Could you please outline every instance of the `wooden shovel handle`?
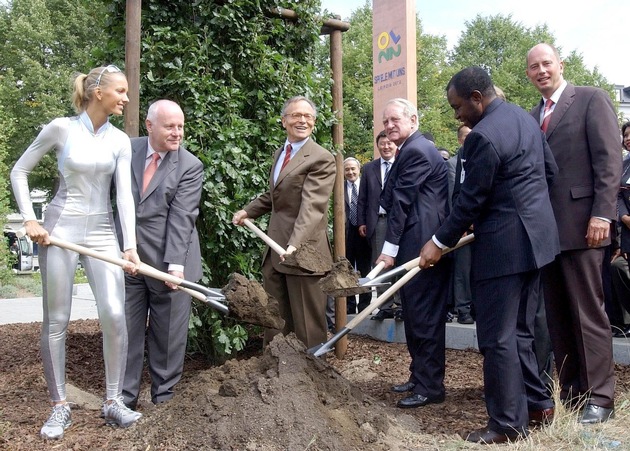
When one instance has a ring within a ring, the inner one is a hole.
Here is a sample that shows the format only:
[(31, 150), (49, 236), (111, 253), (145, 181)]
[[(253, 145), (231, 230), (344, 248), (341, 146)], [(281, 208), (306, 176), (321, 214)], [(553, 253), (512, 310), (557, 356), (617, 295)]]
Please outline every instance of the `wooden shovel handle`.
[(260, 238), (273, 250), (280, 256), (285, 255), (287, 251), (259, 228), (253, 223), (248, 219), (246, 217), (243, 221), (246, 226), (251, 230)]

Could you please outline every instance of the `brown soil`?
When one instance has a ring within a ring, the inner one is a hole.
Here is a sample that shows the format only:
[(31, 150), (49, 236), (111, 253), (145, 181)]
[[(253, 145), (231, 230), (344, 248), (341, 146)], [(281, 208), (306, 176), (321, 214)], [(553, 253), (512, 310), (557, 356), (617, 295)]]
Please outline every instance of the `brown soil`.
[(230, 315), (244, 322), (269, 328), (281, 330), (284, 328), (285, 322), (280, 316), (278, 303), (276, 299), (270, 296), (258, 282), (252, 279), (250, 280), (238, 273), (232, 273), (229, 278), (228, 284), (223, 288), (223, 292), (228, 302)]
[(290, 267), (295, 268), (312, 273), (325, 273), (331, 270), (332, 266), (332, 260), (330, 255), (323, 255), (308, 242), (306, 242), (299, 245), (293, 253), (286, 255), (283, 264)]
[[(408, 410), (395, 409), (394, 404), (400, 396), (389, 392), (390, 385), (405, 381), (408, 375), (409, 359), (405, 345), (378, 342), (364, 337), (350, 336), (346, 359), (339, 360), (329, 353), (326, 360), (305, 354), (303, 345), (291, 336), (274, 340), (263, 354), (257, 341), (242, 356), (219, 367), (213, 367), (199, 355), (186, 359), (184, 376), (172, 401), (157, 407), (143, 402), (138, 408), (145, 416), (130, 429), (106, 428), (97, 407), (72, 409), (73, 423), (61, 441), (48, 443), (39, 438), (39, 430), (49, 411), (42, 367), (38, 354), (40, 323), (0, 325), (0, 449), (17, 450), (57, 449), (86, 450), (212, 450), (436, 450), (442, 440), (484, 425), (486, 416), (482, 395), (481, 356), (473, 351), (447, 351), (446, 387), (448, 396), (443, 404)], [(99, 325), (95, 320), (71, 321), (67, 343), (67, 378), (69, 383), (100, 398), (104, 392), (104, 374)], [(618, 393), (626, 392), (630, 384), (630, 372), (627, 367), (616, 366)]]
[(349, 261), (344, 257), (338, 257), (332, 268), (318, 283), (323, 292), (334, 297), (343, 297), (355, 295), (370, 291), (372, 288), (359, 288), (359, 282), (360, 274), (354, 270)]

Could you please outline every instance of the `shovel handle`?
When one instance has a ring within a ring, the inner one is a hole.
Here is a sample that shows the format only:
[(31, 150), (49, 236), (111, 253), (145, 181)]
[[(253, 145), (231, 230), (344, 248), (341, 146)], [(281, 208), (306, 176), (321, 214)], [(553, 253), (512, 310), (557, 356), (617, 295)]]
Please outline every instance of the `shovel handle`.
[(251, 230), (279, 255), (281, 256), (286, 254), (287, 251), (259, 228), (253, 223), (248, 219), (246, 217), (243, 221), (246, 226)]
[(380, 261), (366, 276), (365, 279), (370, 280), (371, 280), (375, 277), (381, 272), (384, 267), (385, 263), (384, 261)]
[[(114, 257), (104, 253), (54, 237), (49, 235), (49, 240), (52, 245), (66, 249), (104, 261), (124, 268), (130, 262), (125, 259)], [(207, 297), (195, 290), (188, 288), (179, 286), (183, 281), (184, 280), (167, 273), (158, 270), (148, 265), (141, 263), (138, 269), (140, 273), (160, 280), (169, 282), (178, 285), (178, 288), (195, 298), (205, 302)], [(20, 229), (15, 234), (19, 236), (25, 236), (25, 229)]]

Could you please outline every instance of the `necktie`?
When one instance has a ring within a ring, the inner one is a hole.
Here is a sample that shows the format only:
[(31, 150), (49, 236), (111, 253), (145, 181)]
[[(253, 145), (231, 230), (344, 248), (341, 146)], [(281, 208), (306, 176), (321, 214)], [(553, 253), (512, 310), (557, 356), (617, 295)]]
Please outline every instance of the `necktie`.
[(157, 170), (158, 166), (158, 162), (161, 156), (156, 152), (152, 154), (152, 160), (145, 169), (143, 177), (143, 184), (142, 195), (146, 191), (151, 179)]
[(281, 171), (284, 169), (289, 162), (291, 158), (292, 147), (289, 143), (286, 147), (285, 152), (285, 156), (281, 167)]
[(544, 110), (543, 119), (541, 126), (541, 130), (546, 133), (548, 125), (550, 121), (551, 113), (552, 113), (551, 108), (554, 102), (550, 99), (548, 99), (545, 104)]
[(387, 179), (389, 172), (391, 168), (391, 162), (389, 161), (387, 161), (382, 164), (385, 164), (385, 170), (383, 178), (383, 185), (384, 185)]
[(357, 212), (357, 208), (358, 196), (357, 189), (355, 183), (352, 183), (351, 197), (350, 208), (350, 223), (354, 226), (356, 226), (358, 217)]

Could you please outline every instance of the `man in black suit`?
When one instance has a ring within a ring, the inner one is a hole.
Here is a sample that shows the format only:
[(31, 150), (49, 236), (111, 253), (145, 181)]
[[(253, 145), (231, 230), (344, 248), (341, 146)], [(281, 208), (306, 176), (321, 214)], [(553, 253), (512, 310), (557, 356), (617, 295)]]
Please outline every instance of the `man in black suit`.
[[(416, 107), (408, 100), (399, 98), (388, 101), (383, 112), (383, 123), (389, 139), (398, 146), (399, 152), (386, 180), (380, 203), (387, 213), (387, 228), (384, 245), (376, 262), (385, 261), (385, 269), (404, 263), (418, 256), (421, 244), (428, 240), (443, 221), (447, 212), (448, 183), (446, 163), (435, 146), (418, 132), (418, 115)], [(409, 396), (398, 401), (397, 406), (403, 408), (419, 407), (432, 403), (442, 403), (445, 398), (444, 376), (445, 368), (445, 321), (449, 275), (448, 261), (444, 261), (427, 271), (422, 271), (405, 284), (400, 291), (406, 342), (411, 359), (410, 374), (408, 382), (392, 387), (392, 391), (399, 393), (412, 392)]]
[(460, 192), (446, 221), (420, 251), (420, 266), (428, 269), (439, 262), (444, 248), (454, 246), (473, 223), (475, 235), (473, 255), (473, 301), (477, 315), (477, 328), (479, 348), (484, 357), (484, 391), (489, 420), (487, 425), (466, 435), (466, 440), (481, 443), (500, 443), (526, 436), (529, 419), (544, 420), (552, 415), (553, 404), (539, 375), (533, 344), (534, 317), (538, 303), (537, 291), (540, 285), (540, 268), (553, 260), (559, 249), (558, 235), (548, 192), (548, 182), (557, 170), (550, 151), (538, 126), (524, 110), (497, 98), (490, 76), (480, 67), (469, 67), (456, 74), (447, 85), (447, 97), (457, 119), (472, 129), (464, 143), (462, 177)]
[[(358, 209), (359, 234), (369, 240), (371, 251), (371, 263), (377, 260), (382, 248), (387, 227), (386, 210), (380, 206), (380, 197), (385, 180), (391, 167), (395, 160), (396, 145), (389, 140), (384, 129), (376, 136), (376, 144), (381, 157), (366, 164), (363, 168), (362, 180), (359, 192)], [(387, 318), (393, 318), (400, 309), (393, 310), (393, 304), (396, 299), (396, 295), (383, 304), (376, 315), (371, 318), (377, 320), (383, 320)], [(382, 294), (386, 289), (378, 287), (377, 294)]]
[[(168, 100), (158, 100), (149, 107), (146, 122), (149, 137), (132, 138), (132, 188), (136, 210), (136, 230), (138, 251), (141, 261), (162, 271), (190, 281), (200, 280), (202, 273), (199, 239), (195, 225), (201, 195), (203, 168), (202, 162), (181, 146), (184, 132), (184, 114), (177, 104)], [(126, 297), (125, 310), (129, 341), (128, 354), (122, 392), (126, 406), (135, 409), (138, 401), (143, 369), (146, 332), (149, 371), (151, 378), (151, 401), (156, 404), (167, 401), (173, 397), (173, 389), (182, 376), (191, 306), (191, 297), (171, 284), (140, 275), (126, 275)]]
[[(353, 268), (359, 272), (362, 276), (366, 276), (370, 271), (371, 252), (370, 245), (367, 239), (359, 233), (358, 206), (359, 193), (363, 178), (360, 176), (361, 168), (360, 162), (355, 157), (348, 157), (343, 161), (345, 179), (344, 190), (346, 221), (346, 256)], [(370, 304), (372, 297), (372, 291), (360, 294), (358, 305), (356, 300), (356, 296), (347, 296), (347, 314), (353, 314), (362, 312)]]
[(605, 309), (602, 279), (602, 267), (606, 248), (611, 242), (611, 224), (616, 217), (616, 203), (622, 167), (617, 118), (609, 94), (600, 88), (573, 86), (563, 79), (563, 64), (556, 49), (548, 44), (537, 44), (527, 54), (527, 75), (544, 99), (530, 112), (546, 134), (546, 138), (559, 168), (559, 176), (550, 189), (550, 196), (560, 236), (561, 253), (543, 272), (543, 282), (548, 326), (560, 382), (560, 396), (565, 404), (578, 407), (586, 402), (579, 421), (583, 423), (595, 423), (605, 421), (614, 415), (614, 372), (610, 323)]

